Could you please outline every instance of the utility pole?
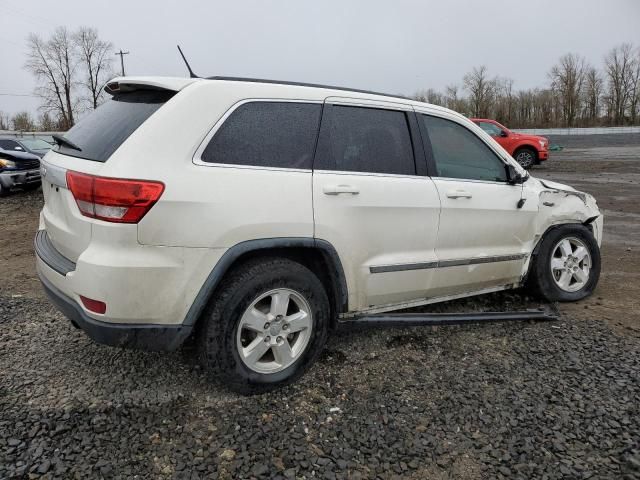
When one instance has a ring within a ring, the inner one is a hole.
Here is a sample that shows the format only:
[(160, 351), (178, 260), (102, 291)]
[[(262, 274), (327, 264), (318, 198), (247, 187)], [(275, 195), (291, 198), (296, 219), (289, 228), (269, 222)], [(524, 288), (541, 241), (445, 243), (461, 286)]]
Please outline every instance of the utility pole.
[(121, 72), (122, 76), (125, 76), (124, 61), (124, 59), (123, 61), (124, 55), (131, 53), (129, 51), (123, 52), (121, 48), (120, 51), (115, 53), (115, 55), (119, 55), (121, 60)]

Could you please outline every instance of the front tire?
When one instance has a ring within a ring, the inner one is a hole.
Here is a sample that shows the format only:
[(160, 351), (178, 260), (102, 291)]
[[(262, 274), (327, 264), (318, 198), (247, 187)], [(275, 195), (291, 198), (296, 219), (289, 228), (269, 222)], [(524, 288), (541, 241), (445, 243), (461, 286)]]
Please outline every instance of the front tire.
[(205, 312), (198, 339), (200, 355), (206, 369), (218, 376), (233, 390), (246, 394), (261, 393), (297, 380), (318, 357), (326, 341), (329, 323), (329, 302), (322, 283), (313, 273), (301, 264), (282, 258), (254, 259), (234, 269), (224, 281), (224, 285), (215, 295)]
[(591, 295), (596, 287), (599, 279), (601, 264), (600, 251), (597, 243), (591, 231), (583, 225), (573, 224), (555, 227), (545, 235), (540, 244), (537, 255), (533, 257), (528, 283), (532, 289), (545, 299), (549, 301), (578, 301)]
[(528, 169), (532, 167), (537, 161), (537, 152), (532, 149), (528, 148), (522, 148), (517, 150), (514, 154), (515, 159), (524, 169)]

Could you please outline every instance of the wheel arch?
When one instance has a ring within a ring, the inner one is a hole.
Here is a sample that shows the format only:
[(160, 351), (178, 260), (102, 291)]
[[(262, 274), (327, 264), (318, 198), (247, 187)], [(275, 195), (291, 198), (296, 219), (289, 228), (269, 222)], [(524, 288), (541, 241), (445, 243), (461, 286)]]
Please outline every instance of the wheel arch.
[(537, 257), (540, 247), (544, 238), (552, 231), (568, 225), (580, 225), (586, 227), (593, 235), (593, 228), (592, 224), (599, 216), (593, 216), (583, 221), (581, 220), (570, 220), (560, 223), (549, 225), (543, 233), (539, 237), (530, 255), (527, 267), (521, 283), (525, 283), (530, 274), (534, 258)]
[(514, 149), (513, 155), (514, 159), (518, 152), (524, 149), (533, 151), (536, 156), (536, 160), (539, 156), (539, 150), (537, 147), (530, 143), (524, 143), (519, 145)]
[(215, 293), (221, 282), (230, 271), (248, 260), (258, 257), (269, 257), (278, 256), (294, 260), (312, 270), (318, 277), (327, 291), (331, 306), (332, 322), (337, 322), (338, 314), (348, 311), (348, 292), (346, 280), (342, 264), (335, 248), (328, 241), (312, 238), (294, 237), (249, 240), (235, 245), (227, 250), (214, 267), (206, 279), (185, 317), (183, 325), (193, 327), (197, 325), (206, 305)]

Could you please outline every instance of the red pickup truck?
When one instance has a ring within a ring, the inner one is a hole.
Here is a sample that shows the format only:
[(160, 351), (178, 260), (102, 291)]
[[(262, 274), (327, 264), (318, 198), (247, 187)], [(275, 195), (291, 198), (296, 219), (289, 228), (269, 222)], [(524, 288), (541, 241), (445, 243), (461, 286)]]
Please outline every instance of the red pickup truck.
[(493, 137), (507, 152), (514, 157), (523, 168), (527, 169), (532, 166), (548, 159), (548, 153), (549, 141), (546, 137), (524, 134), (513, 132), (496, 121), (488, 119), (471, 118), (471, 120), (483, 129), (487, 133)]

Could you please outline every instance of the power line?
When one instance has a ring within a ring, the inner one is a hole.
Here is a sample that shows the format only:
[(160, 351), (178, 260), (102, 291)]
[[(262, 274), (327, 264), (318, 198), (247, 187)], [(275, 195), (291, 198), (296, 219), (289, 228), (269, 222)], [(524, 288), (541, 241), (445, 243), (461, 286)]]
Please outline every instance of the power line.
[(33, 97), (37, 98), (38, 97), (37, 95), (29, 94), (25, 94), (7, 93), (0, 93), (0, 96), (7, 96), (26, 97)]
[(24, 45), (17, 42), (9, 39), (2, 36), (0, 36), (0, 41), (5, 42), (7, 42), (15, 45), (19, 47), (23, 47)]
[(12, 5), (2, 4), (1, 7), (8, 9), (11, 13), (23, 16), (28, 18), (32, 21), (38, 22), (51, 28), (51, 20), (43, 17), (27, 13), (23, 10), (21, 10)]

